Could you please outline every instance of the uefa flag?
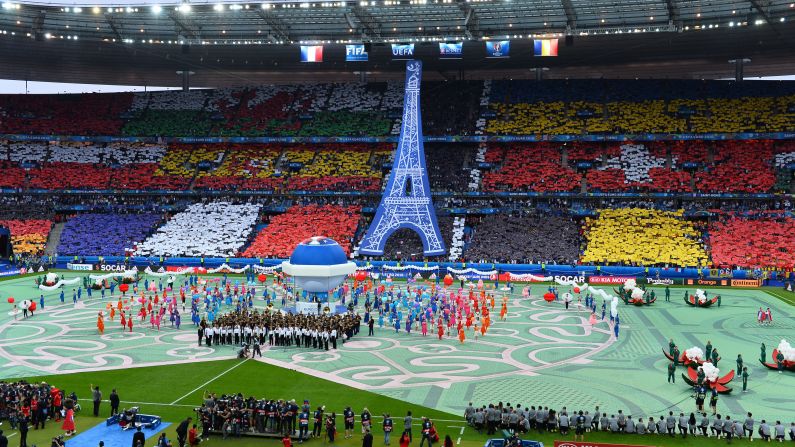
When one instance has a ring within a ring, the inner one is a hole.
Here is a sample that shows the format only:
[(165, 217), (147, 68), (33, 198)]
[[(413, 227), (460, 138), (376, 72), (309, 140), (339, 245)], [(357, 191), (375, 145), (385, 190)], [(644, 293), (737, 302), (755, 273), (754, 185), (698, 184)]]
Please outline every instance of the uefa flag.
[(323, 62), (323, 46), (301, 46), (301, 62)]
[(534, 56), (558, 56), (558, 39), (542, 39), (540, 40), (534, 40)]

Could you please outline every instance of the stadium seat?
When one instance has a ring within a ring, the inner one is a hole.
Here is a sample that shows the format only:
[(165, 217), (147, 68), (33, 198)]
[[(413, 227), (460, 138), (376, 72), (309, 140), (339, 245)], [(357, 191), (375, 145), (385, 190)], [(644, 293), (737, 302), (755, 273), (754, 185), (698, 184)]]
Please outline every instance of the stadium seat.
[(63, 255), (96, 256), (125, 256), (139, 242), (144, 240), (161, 220), (161, 216), (156, 214), (81, 214), (67, 221), (61, 234), (57, 252)]
[(10, 220), (0, 220), (0, 225), (10, 229), (12, 246), (15, 254), (27, 254), (38, 255), (42, 253), (45, 247), (53, 222), (49, 220), (37, 219), (12, 219)]
[(235, 204), (223, 201), (193, 204), (175, 215), (138, 246), (134, 254), (142, 256), (216, 256), (225, 257), (237, 255), (238, 251), (246, 242), (257, 220), (261, 205), (253, 204)]
[(783, 217), (779, 218), (746, 218), (732, 217), (727, 220), (714, 223), (709, 227), (709, 243), (711, 251), (713, 266), (723, 268), (762, 268), (773, 267), (790, 270), (795, 266), (795, 219)]
[(355, 206), (343, 207), (331, 205), (313, 205), (301, 206), (297, 205), (291, 207), (285, 213), (272, 217), (269, 224), (259, 232), (243, 254), (244, 257), (288, 258), (297, 244), (304, 240), (313, 236), (326, 236), (338, 242), (346, 254), (350, 253), (352, 240), (360, 219), (360, 208)]
[(582, 262), (588, 264), (624, 264), (644, 266), (665, 265), (682, 267), (706, 265), (707, 255), (702, 245), (700, 232), (689, 222), (683, 219), (683, 211), (669, 212), (633, 208), (601, 209), (597, 219), (586, 218), (585, 226), (586, 248), (581, 258)]

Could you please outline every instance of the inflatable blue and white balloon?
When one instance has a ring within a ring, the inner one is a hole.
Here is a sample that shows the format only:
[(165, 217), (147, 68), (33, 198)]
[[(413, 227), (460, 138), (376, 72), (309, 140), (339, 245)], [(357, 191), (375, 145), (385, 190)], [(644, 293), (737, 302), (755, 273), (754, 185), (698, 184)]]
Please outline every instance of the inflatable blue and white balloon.
[(332, 239), (322, 236), (315, 236), (301, 242), (294, 250), (289, 260), (282, 263), (282, 271), (294, 278), (296, 287), (313, 294), (321, 294), (329, 292), (344, 282), (347, 276), (356, 272), (356, 264), (347, 260), (345, 253), (340, 245)]

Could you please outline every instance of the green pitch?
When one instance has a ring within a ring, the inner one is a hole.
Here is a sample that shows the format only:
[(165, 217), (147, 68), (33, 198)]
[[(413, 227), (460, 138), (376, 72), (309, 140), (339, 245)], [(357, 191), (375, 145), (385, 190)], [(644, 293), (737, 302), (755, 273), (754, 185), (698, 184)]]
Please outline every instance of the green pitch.
[[(722, 307), (694, 309), (683, 303), (684, 289), (671, 288), (671, 302), (665, 302), (661, 288), (657, 290), (658, 302), (650, 307), (618, 306), (622, 329), (616, 341), (606, 321), (590, 325), (587, 311), (565, 310), (561, 303), (546, 303), (540, 297), (547, 286), (533, 284), (530, 298), (523, 298), (518, 287), (510, 297), (507, 321), (498, 321), (499, 298), (488, 334), (475, 341), (471, 330), (463, 344), (454, 337), (436, 338), (431, 328), (428, 336), (377, 326), (375, 336), (368, 337), (365, 330), (335, 352), (298, 348), (265, 350), (261, 360), (210, 362), (235, 356), (232, 347), (198, 347), (188, 313), (183, 315), (183, 330), (164, 327), (159, 331), (137, 321), (132, 333), (122, 332), (117, 323), (107, 322), (105, 337), (96, 334), (96, 314), (106, 305), (96, 295), (81, 308), (73, 307), (68, 289), (66, 305), (61, 305), (56, 292), (47, 293), (44, 311), (25, 321), (15, 321), (7, 304), (0, 320), (0, 378), (76, 373), (46, 379), (62, 387), (87, 390), (89, 382), (119, 388), (123, 398), (177, 421), (198, 402), (204, 389), (310, 400), (341, 408), (350, 403), (358, 408), (368, 401), (373, 412), (399, 414), (410, 406), (443, 419), (456, 420), (468, 402), (479, 404), (500, 401), (514, 404), (593, 409), (597, 405), (611, 413), (621, 409), (636, 417), (658, 416), (669, 410), (691, 412), (695, 407), (690, 390), (677, 374), (677, 384), (666, 383), (667, 362), (661, 351), (672, 337), (683, 351), (693, 345), (703, 348), (709, 339), (724, 359), (718, 365), (722, 375), (735, 368), (736, 354), (741, 353), (751, 373), (748, 393), (742, 393), (739, 379), (729, 384), (735, 391), (719, 400), (719, 412), (738, 417), (751, 410), (757, 420), (786, 418), (793, 414), (795, 403), (781, 394), (795, 385), (795, 375), (770, 372), (758, 364), (760, 342), (767, 344), (769, 354), (782, 338), (793, 338), (792, 307), (784, 302), (792, 296), (776, 298), (761, 290), (709, 289), (710, 294), (722, 294)], [(0, 282), (0, 298), (39, 299), (29, 277)], [(772, 308), (775, 324), (761, 328), (756, 322), (756, 310), (761, 306)], [(191, 366), (136, 367), (192, 362)]]

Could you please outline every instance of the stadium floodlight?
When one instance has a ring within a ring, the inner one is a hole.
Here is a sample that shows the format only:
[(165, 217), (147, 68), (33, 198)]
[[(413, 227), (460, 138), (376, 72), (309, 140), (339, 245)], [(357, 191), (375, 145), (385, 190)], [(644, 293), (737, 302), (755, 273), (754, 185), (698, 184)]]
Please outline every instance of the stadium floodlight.
[(213, 6), (213, 10), (220, 12), (223, 11), (224, 7), (224, 5), (222, 4), (217, 4)]
[(233, 4), (229, 6), (230, 11), (231, 10), (240, 10), (244, 8), (240, 5), (236, 4)]
[(74, 7), (72, 11), (75, 13), (82, 13), (82, 8), (80, 7)]
[(151, 13), (158, 14), (162, 12), (162, 8), (160, 5), (156, 4), (151, 6)]
[(191, 12), (191, 7), (189, 4), (185, 3), (184, 3), (177, 8), (178, 10), (179, 11), (183, 13), (187, 13)]

